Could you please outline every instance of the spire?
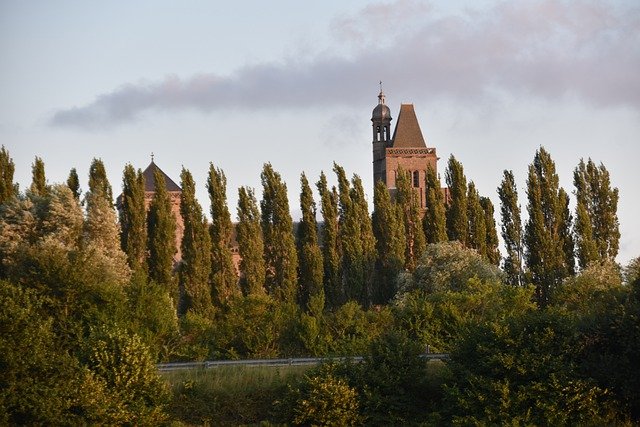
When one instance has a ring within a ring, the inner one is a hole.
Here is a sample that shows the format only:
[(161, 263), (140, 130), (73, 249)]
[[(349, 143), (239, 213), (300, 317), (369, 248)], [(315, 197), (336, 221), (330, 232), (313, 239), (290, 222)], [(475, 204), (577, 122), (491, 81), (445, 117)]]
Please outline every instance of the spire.
[(378, 96), (379, 104), (380, 105), (384, 105), (385, 103), (385, 96), (382, 89), (382, 82), (381, 80), (379, 81), (380, 91)]
[(401, 106), (392, 140), (394, 148), (406, 148), (410, 147), (415, 148), (421, 148), (426, 147), (425, 141), (417, 120), (413, 104), (401, 104)]

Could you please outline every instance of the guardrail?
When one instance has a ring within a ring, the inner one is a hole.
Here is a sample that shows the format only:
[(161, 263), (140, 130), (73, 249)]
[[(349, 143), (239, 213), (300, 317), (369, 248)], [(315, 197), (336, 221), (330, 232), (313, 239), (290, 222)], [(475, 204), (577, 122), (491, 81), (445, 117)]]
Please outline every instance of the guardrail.
[[(313, 358), (291, 358), (269, 359), (239, 360), (224, 360), (214, 361), (192, 362), (161, 363), (156, 365), (159, 371), (163, 372), (181, 370), (206, 369), (229, 366), (239, 366), (252, 367), (263, 366), (267, 367), (290, 366), (316, 365), (328, 362), (342, 362), (346, 360), (350, 360), (354, 362), (360, 362), (364, 359), (361, 355), (351, 357), (335, 357)], [(425, 353), (419, 356), (427, 360), (445, 360), (449, 358), (449, 354), (445, 353)]]

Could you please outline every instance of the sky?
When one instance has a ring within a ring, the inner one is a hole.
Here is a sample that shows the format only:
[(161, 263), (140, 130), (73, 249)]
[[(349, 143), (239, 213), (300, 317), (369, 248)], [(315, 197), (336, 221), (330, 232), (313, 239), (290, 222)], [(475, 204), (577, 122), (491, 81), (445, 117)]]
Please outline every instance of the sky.
[(238, 186), (252, 186), (260, 197), (260, 170), (269, 161), (287, 184), (294, 221), (299, 218), (300, 173), (315, 183), (323, 170), (335, 184), (331, 170), (334, 161), (362, 179), (372, 208), (372, 147), (371, 112), (377, 103), (380, 81), (395, 120), (401, 103), (413, 103), (427, 144), (437, 150), (441, 175), (451, 154), (463, 163), (467, 178), (498, 207), (497, 189), (505, 169), (515, 172), (522, 209), (526, 208), (526, 172), (538, 148), (544, 147), (554, 159), (562, 187), (573, 193), (572, 174), (581, 158), (604, 164), (620, 194), (618, 209), (621, 233), (619, 260), (623, 264), (640, 255), (640, 167), (640, 3), (636, 1), (422, 1), (418, 0), (301, 2), (292, 0), (256, 1), (37, 1), (0, 0), (0, 143), (8, 149), (16, 165), (15, 179), (23, 189), (29, 186), (34, 156), (43, 158), (49, 183), (65, 181), (72, 166), (77, 169), (86, 192), (91, 159), (102, 158), (115, 193), (120, 188), (125, 164), (145, 169), (154, 153), (156, 163), (178, 183), (182, 166), (194, 173), (200, 201), (207, 211), (206, 177), (210, 162), (225, 171), (230, 211), (235, 219)]

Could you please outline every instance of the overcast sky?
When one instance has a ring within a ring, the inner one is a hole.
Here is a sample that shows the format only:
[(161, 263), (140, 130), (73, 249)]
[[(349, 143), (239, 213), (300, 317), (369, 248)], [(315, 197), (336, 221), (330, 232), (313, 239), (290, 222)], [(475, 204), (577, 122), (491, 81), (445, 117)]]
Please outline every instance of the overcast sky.
[(34, 155), (44, 158), (49, 183), (65, 181), (71, 167), (77, 167), (85, 191), (89, 165), (94, 156), (104, 159), (114, 190), (121, 188), (121, 174), (126, 162), (145, 169), (153, 151), (157, 164), (178, 183), (181, 166), (192, 170), (200, 199), (207, 211), (205, 177), (210, 161), (227, 174), (229, 203), (234, 219), (238, 186), (249, 185), (260, 191), (259, 176), (263, 163), (270, 161), (287, 183), (294, 220), (298, 219), (299, 174), (304, 171), (314, 183), (322, 169), (329, 174), (334, 161), (362, 177), (372, 203), (371, 111), (376, 105), (380, 79), (394, 119), (401, 103), (413, 103), (428, 146), (437, 148), (442, 173), (450, 153), (463, 163), (467, 177), (498, 206), (497, 189), (504, 169), (512, 169), (518, 181), (521, 205), (525, 207), (526, 168), (541, 145), (553, 156), (562, 185), (572, 193), (572, 173), (581, 157), (603, 163), (611, 173), (612, 184), (620, 189), (619, 215), (622, 235), (619, 262), (640, 256), (640, 166), (640, 3), (636, 1), (463, 1), (434, 2), (403, 0), (382, 2), (220, 1), (0, 1), (0, 10), (0, 141), (10, 152), (16, 164), (16, 179), (23, 189), (29, 185)]

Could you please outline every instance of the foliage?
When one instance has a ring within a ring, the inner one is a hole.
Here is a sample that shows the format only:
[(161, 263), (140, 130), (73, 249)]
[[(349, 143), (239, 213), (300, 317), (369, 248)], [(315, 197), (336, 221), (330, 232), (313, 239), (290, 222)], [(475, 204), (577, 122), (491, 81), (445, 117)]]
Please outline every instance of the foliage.
[(324, 294), (323, 285), (323, 265), (322, 254), (318, 242), (316, 216), (316, 207), (308, 180), (304, 174), (301, 175), (301, 183), (300, 206), (302, 214), (302, 218), (298, 226), (296, 240), (299, 263), (299, 274), (300, 302), (302, 307), (307, 307), (310, 301), (310, 298), (320, 293)]
[(466, 288), (468, 280), (474, 277), (484, 281), (500, 281), (502, 274), (496, 267), (485, 260), (474, 250), (463, 247), (460, 242), (444, 242), (442, 243), (428, 245), (425, 252), (416, 269), (411, 275), (405, 275), (399, 283), (398, 296), (415, 289), (420, 289), (428, 293), (446, 290), (460, 291)]
[(230, 298), (240, 293), (236, 272), (233, 264), (230, 246), (233, 230), (233, 226), (227, 204), (226, 189), (226, 177), (223, 171), (210, 163), (207, 181), (207, 186), (210, 202), (210, 210), (212, 221), (209, 228), (211, 244), (211, 289), (213, 302), (219, 306)]
[(488, 197), (480, 197), (480, 203), (484, 212), (486, 235), (486, 255), (489, 262), (495, 265), (499, 265), (501, 257), (498, 247), (499, 243), (494, 215), (494, 205)]
[(74, 196), (78, 201), (79, 199), (81, 194), (79, 178), (77, 173), (76, 168), (72, 168), (67, 179), (66, 183), (69, 188), (72, 192)]
[(427, 244), (442, 242), (447, 240), (446, 221), (444, 193), (438, 176), (434, 168), (429, 164), (426, 171), (425, 183), (426, 201), (426, 209), (423, 220), (423, 226)]
[(321, 211), (323, 220), (321, 236), (324, 274), (323, 275), (324, 289), (328, 308), (336, 308), (344, 302), (344, 290), (342, 286), (341, 275), (339, 234), (338, 209), (338, 196), (335, 187), (329, 190), (325, 174), (321, 172), (320, 178), (316, 185), (321, 199)]
[(570, 319), (560, 314), (547, 311), (534, 311), (508, 319), (503, 323), (479, 324), (469, 330), (452, 351), (450, 365), (453, 377), (450, 384), (446, 386), (448, 410), (453, 424), (496, 424), (509, 423), (543, 425), (606, 424), (614, 422), (615, 403), (607, 391), (579, 372), (576, 355), (579, 348)]
[(506, 275), (506, 279), (509, 284), (516, 286), (523, 285), (523, 243), (520, 204), (519, 206), (518, 199), (517, 187), (515, 183), (515, 179), (512, 171), (505, 170), (503, 174), (503, 180), (498, 188), (498, 192), (501, 204), (501, 233), (507, 253), (503, 263), (503, 268)]
[(177, 301), (177, 295), (173, 273), (174, 256), (176, 252), (176, 221), (172, 211), (170, 198), (167, 191), (164, 177), (159, 169), (155, 167), (154, 172), (155, 191), (149, 208), (147, 224), (148, 228), (149, 270), (149, 277), (166, 290)]
[(260, 214), (254, 192), (251, 188), (245, 187), (240, 187), (237, 211), (238, 221), (236, 228), (239, 251), (242, 258), (240, 262), (240, 286), (244, 295), (256, 295), (265, 293), (265, 278), (264, 245), (260, 220)]
[(264, 241), (264, 252), (266, 268), (266, 286), (268, 293), (280, 301), (291, 302), (297, 301), (297, 277), (298, 261), (293, 234), (293, 223), (290, 212), (286, 185), (282, 180), (280, 174), (274, 171), (270, 163), (266, 163), (261, 174), (261, 178), (263, 189), (263, 198), (260, 203), (262, 218), (261, 222)]
[(488, 260), (487, 251), (487, 234), (485, 218), (485, 213), (480, 202), (480, 197), (473, 181), (470, 181), (468, 185), (467, 200), (467, 217), (468, 221), (467, 242), (468, 247), (476, 250), (481, 257)]
[(45, 196), (47, 192), (47, 186), (45, 174), (45, 168), (43, 160), (39, 157), (36, 156), (33, 164), (32, 165), (32, 182), (30, 188), (30, 192), (36, 195), (41, 196)]
[(386, 304), (392, 299), (395, 293), (395, 283), (397, 274), (401, 271), (404, 265), (405, 235), (402, 225), (400, 212), (396, 204), (392, 204), (389, 192), (383, 181), (377, 180), (374, 192), (374, 211), (372, 215), (372, 222), (373, 230), (376, 241), (376, 252), (375, 275), (373, 297), (374, 304)]
[(113, 203), (113, 199), (112, 188), (108, 180), (103, 160), (94, 158), (90, 166), (89, 175), (89, 192), (96, 194), (101, 194), (110, 204)]
[(183, 168), (181, 175), (181, 192), (180, 210), (184, 226), (184, 232), (181, 244), (182, 259), (179, 268), (179, 283), (181, 294), (180, 312), (183, 313), (189, 310), (197, 312), (204, 315), (211, 314), (213, 309), (211, 297), (211, 289), (209, 283), (209, 279), (211, 272), (211, 242), (206, 220), (202, 212), (202, 208), (196, 199), (195, 188), (195, 183), (190, 172)]
[(398, 168), (397, 174), (396, 185), (395, 202), (400, 213), (405, 236), (405, 257), (404, 268), (409, 271), (413, 271), (425, 248), (426, 242), (422, 225), (420, 207), (418, 196), (412, 185), (411, 173)]
[(450, 240), (458, 240), (465, 246), (467, 242), (468, 227), (467, 210), (467, 182), (462, 165), (452, 154), (448, 161), (447, 168), (445, 172), (445, 178), (450, 194), (450, 200), (446, 207), (446, 220), (447, 234)]
[(531, 275), (531, 279), (536, 288), (536, 295), (540, 305), (544, 306), (548, 303), (552, 293), (570, 273), (571, 267), (567, 262), (567, 231), (570, 227), (566, 216), (567, 206), (566, 193), (559, 186), (559, 179), (555, 169), (555, 164), (548, 153), (543, 147), (536, 152), (533, 163), (529, 167), (527, 183), (528, 209), (529, 218), (525, 227), (524, 241), (526, 250), (525, 255), (525, 261)]
[(618, 188), (611, 188), (609, 173), (603, 164), (597, 166), (590, 158), (586, 164), (582, 158), (574, 171), (574, 183), (577, 202), (576, 213), (576, 226), (575, 231), (578, 257), (581, 269), (585, 267), (592, 261), (598, 260), (615, 259), (618, 252), (620, 235), (617, 213), (618, 195)]
[(120, 198), (119, 211), (119, 217), (121, 228), (121, 244), (122, 250), (126, 253), (129, 266), (134, 271), (147, 272), (147, 218), (145, 202), (145, 185), (144, 178), (140, 170), (136, 171), (131, 164), (127, 164), (123, 172), (122, 194)]
[(14, 187), (13, 179), (15, 168), (14, 162), (10, 156), (9, 152), (3, 145), (0, 151), (0, 204), (4, 203), (16, 195)]

